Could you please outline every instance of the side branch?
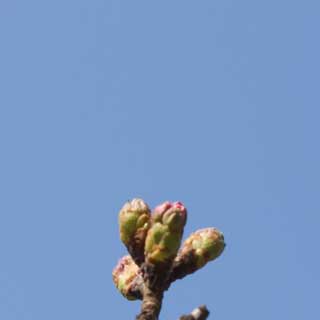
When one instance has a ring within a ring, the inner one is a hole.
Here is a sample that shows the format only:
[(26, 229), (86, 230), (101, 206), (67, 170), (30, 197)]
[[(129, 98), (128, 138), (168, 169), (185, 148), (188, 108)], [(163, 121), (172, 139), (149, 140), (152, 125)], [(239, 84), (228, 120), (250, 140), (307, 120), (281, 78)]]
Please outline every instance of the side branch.
[(206, 320), (209, 314), (209, 312), (206, 306), (204, 305), (202, 305), (192, 311), (189, 315), (184, 315), (179, 318), (179, 320)]

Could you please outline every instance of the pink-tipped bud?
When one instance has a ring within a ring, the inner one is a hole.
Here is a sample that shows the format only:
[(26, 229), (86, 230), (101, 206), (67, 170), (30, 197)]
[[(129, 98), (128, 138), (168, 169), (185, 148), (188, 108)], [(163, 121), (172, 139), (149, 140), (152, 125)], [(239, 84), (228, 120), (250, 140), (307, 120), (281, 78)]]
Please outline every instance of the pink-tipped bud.
[(145, 254), (147, 261), (154, 263), (160, 263), (167, 262), (173, 259), (176, 255), (180, 245), (184, 227), (187, 219), (187, 211), (183, 204), (179, 202), (169, 203), (171, 202), (164, 202), (164, 203), (156, 207), (152, 216), (152, 225), (148, 232), (145, 245)]
[(159, 222), (165, 225), (167, 225), (172, 229), (179, 229), (181, 230), (185, 226), (187, 218), (187, 211), (184, 205), (180, 202), (175, 202), (171, 203), (167, 201), (160, 205), (155, 208), (153, 214), (153, 221), (155, 222)]
[(112, 274), (114, 283), (117, 288), (123, 296), (130, 300), (136, 300), (141, 298), (139, 293), (138, 287), (142, 282), (142, 276), (140, 270), (131, 257), (129, 255), (121, 258), (117, 265), (114, 269)]

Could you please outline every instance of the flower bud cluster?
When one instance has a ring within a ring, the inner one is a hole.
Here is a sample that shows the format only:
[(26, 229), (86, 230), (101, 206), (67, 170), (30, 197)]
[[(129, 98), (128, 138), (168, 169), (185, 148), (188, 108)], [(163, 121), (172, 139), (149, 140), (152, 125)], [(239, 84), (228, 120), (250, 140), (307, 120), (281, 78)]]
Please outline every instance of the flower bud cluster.
[[(148, 284), (144, 282), (147, 273), (158, 273), (159, 277), (154, 278), (168, 283), (163, 284), (164, 288), (168, 288), (170, 283), (191, 273), (201, 268), (209, 262), (217, 258), (223, 251), (225, 246), (223, 234), (218, 230), (214, 228), (207, 228), (196, 231), (188, 237), (180, 248), (183, 232), (187, 219), (187, 211), (184, 205), (180, 202), (165, 202), (155, 208), (152, 214), (147, 204), (141, 199), (134, 199), (124, 205), (119, 214), (119, 222), (120, 238), (129, 251), (130, 255), (123, 257), (113, 271), (113, 280), (117, 288), (123, 296), (130, 300), (142, 299), (144, 285)], [(155, 276), (150, 274), (150, 279)], [(159, 273), (165, 273), (161, 276)]]

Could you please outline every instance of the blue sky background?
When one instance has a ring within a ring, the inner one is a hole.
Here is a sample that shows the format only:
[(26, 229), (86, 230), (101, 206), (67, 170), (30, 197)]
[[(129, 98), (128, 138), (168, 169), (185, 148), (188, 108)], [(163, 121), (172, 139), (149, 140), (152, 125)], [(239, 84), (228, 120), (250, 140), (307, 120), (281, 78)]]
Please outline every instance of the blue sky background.
[(0, 318), (4, 320), (109, 319), (134, 319), (141, 305), (137, 302), (127, 302), (114, 288), (111, 277), (112, 268), (126, 251), (118, 239), (117, 213), (126, 200), (136, 196), (143, 197), (152, 207), (165, 200), (182, 200), (189, 209), (189, 219), (185, 235), (198, 228), (215, 225), (224, 232), (228, 246), (223, 256), (196, 274), (175, 284), (166, 295), (161, 319), (174, 319), (205, 302), (213, 313), (210, 319), (224, 320), (239, 319), (319, 319), (320, 262), (319, 251), (319, 180), (319, 139), (320, 1), (255, 1), (251, 0), (185, 1), (134, 1), (70, 0), (42, 1), (2, 0), (0, 6)]

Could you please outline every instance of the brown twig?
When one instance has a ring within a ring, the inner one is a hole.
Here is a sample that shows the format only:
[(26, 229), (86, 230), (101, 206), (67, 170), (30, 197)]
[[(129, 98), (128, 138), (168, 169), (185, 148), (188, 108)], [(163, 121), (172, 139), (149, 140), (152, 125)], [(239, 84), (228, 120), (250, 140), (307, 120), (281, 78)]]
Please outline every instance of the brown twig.
[[(172, 283), (179, 279), (181, 279), (188, 275), (193, 273), (197, 268), (194, 264), (194, 260), (191, 255), (182, 256), (184, 258), (177, 259), (172, 263), (172, 267), (168, 265), (160, 267), (158, 271), (151, 265), (144, 264), (141, 268), (143, 273), (145, 274), (145, 281), (148, 281), (153, 288), (156, 283), (156, 287), (164, 287), (164, 290), (168, 290)], [(144, 288), (142, 279), (137, 279), (137, 285), (133, 287), (132, 295), (136, 296), (137, 298), (142, 300)], [(159, 273), (163, 277), (159, 280)]]
[[(179, 272), (179, 267), (174, 277), (172, 276), (172, 272), (170, 272), (170, 266), (168, 265), (157, 266), (145, 263), (142, 267), (142, 272), (144, 280), (144, 285), (137, 286), (138, 295), (142, 298), (141, 312), (136, 318), (136, 320), (157, 320), (161, 309), (163, 296), (163, 292), (168, 289), (171, 283), (177, 279), (181, 278), (192, 272), (186, 270)], [(181, 316), (178, 320), (206, 320), (209, 315), (209, 311), (205, 305), (202, 305), (193, 310), (190, 314)]]
[(168, 281), (166, 285), (166, 290), (168, 289), (173, 282), (179, 279), (181, 279), (188, 275), (193, 273), (197, 270), (197, 266), (196, 266), (192, 251), (187, 255), (185, 255), (178, 257), (174, 260)]
[(142, 249), (138, 246), (135, 244), (134, 246), (130, 244), (127, 247), (127, 249), (130, 255), (136, 264), (140, 267), (142, 264), (144, 260), (144, 256), (143, 249)]
[(139, 289), (143, 289), (142, 295), (143, 299), (142, 301), (141, 310), (140, 314), (136, 318), (136, 320), (157, 320), (161, 309), (162, 301), (163, 297), (163, 293), (165, 289), (165, 285), (168, 280), (170, 268), (172, 262), (168, 261), (167, 263), (161, 264), (156, 265), (151, 263), (146, 262), (142, 265), (141, 270), (143, 275), (144, 283), (144, 287)]
[(147, 286), (145, 286), (144, 291), (140, 314), (136, 317), (136, 320), (157, 320), (161, 309), (163, 296), (163, 292), (161, 289), (160, 291), (152, 290)]
[(192, 311), (189, 315), (184, 315), (179, 318), (179, 320), (204, 320), (208, 318), (209, 312), (206, 306), (204, 305), (202, 305)]
[[(132, 292), (137, 298), (142, 300), (141, 310), (140, 314), (136, 317), (136, 320), (157, 320), (161, 309), (163, 296), (163, 292), (168, 289), (173, 282), (179, 279), (181, 279), (195, 271), (195, 267), (192, 262), (193, 261), (192, 257), (185, 256), (183, 260), (179, 259), (173, 262), (172, 269), (168, 263), (168, 265), (156, 266), (152, 264), (144, 263), (141, 267), (143, 277), (139, 277), (135, 285)], [(191, 312), (190, 314), (181, 316), (178, 320), (203, 320), (207, 319), (209, 312), (205, 305), (202, 305)]]

